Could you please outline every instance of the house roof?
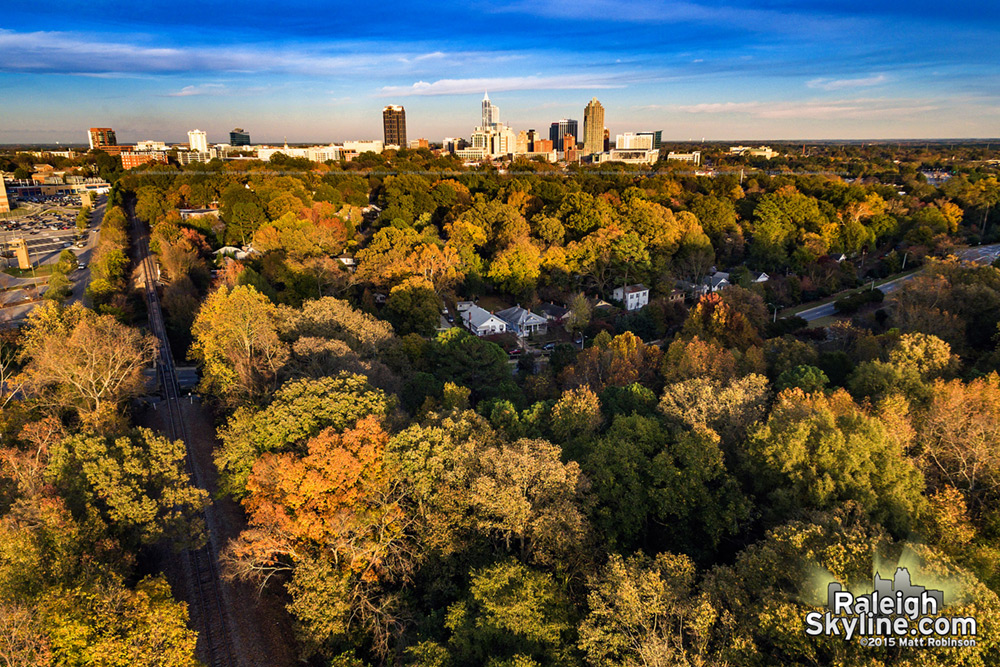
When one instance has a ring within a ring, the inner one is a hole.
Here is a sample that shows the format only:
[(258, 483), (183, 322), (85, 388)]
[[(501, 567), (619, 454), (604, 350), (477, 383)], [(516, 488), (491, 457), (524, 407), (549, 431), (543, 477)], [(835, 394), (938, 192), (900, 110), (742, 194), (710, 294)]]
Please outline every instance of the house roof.
[(484, 324), (488, 323), (491, 318), (497, 320), (497, 323), (506, 325), (506, 323), (488, 311), (476, 305), (472, 305), (471, 307), (464, 311), (462, 317), (476, 329), (481, 328)]
[(723, 272), (716, 272), (716, 273), (703, 279), (703, 284), (708, 285), (714, 288), (719, 286), (724, 283), (728, 283), (729, 281), (730, 274)]
[(516, 306), (497, 312), (496, 316), (511, 324), (518, 326), (529, 324), (543, 324), (547, 322), (544, 318), (518, 306)]
[(641, 284), (635, 284), (624, 287), (624, 293), (627, 294), (635, 293), (639, 292), (648, 291), (649, 288)]
[(565, 316), (569, 313), (569, 309), (550, 302), (540, 305), (537, 309), (538, 314), (548, 318), (559, 319)]

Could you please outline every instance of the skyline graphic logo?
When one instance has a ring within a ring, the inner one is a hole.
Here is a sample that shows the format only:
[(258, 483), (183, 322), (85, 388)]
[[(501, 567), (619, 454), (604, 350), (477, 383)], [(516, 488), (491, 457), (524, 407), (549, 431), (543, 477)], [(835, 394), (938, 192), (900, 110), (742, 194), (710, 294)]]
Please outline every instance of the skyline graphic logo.
[(811, 611), (805, 616), (807, 636), (840, 636), (846, 641), (856, 640), (862, 646), (885, 647), (952, 647), (975, 646), (978, 624), (976, 618), (942, 615), (946, 603), (944, 591), (913, 584), (907, 567), (897, 567), (892, 579), (883, 579), (880, 572), (874, 573), (872, 592), (856, 595), (835, 581), (828, 584), (826, 612)]

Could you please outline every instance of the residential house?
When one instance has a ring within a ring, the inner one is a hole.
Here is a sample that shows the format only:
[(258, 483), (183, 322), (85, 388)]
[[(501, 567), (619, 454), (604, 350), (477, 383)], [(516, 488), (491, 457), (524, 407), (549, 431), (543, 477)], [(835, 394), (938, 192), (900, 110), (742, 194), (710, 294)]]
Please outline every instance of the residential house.
[(726, 272), (717, 271), (702, 280), (702, 284), (707, 287), (709, 291), (716, 292), (730, 285), (730, 274)]
[(697, 284), (683, 280), (678, 280), (676, 283), (677, 290), (681, 291), (694, 300), (700, 299), (703, 296), (708, 293), (709, 289), (705, 284)]
[(467, 302), (459, 302), (458, 307), (463, 322), (468, 329), (477, 336), (484, 336), (503, 333), (507, 332), (507, 326), (506, 322), (495, 315), (472, 303), (468, 308), (463, 309), (462, 304)]
[(548, 322), (552, 324), (561, 324), (567, 318), (570, 313), (569, 309), (555, 304), (551, 302), (539, 305), (535, 312), (544, 318)]
[(545, 318), (538, 315), (517, 305), (517, 306), (500, 311), (495, 315), (507, 323), (507, 329), (519, 336), (529, 336), (535, 334), (543, 334), (547, 332), (547, 326), (548, 322)]
[(685, 291), (681, 289), (672, 289), (668, 297), (669, 302), (673, 303), (676, 302), (682, 303), (685, 299)]
[(613, 295), (614, 299), (623, 303), (627, 311), (639, 310), (649, 303), (649, 288), (641, 284), (636, 284), (623, 287), (614, 288)]
[(766, 272), (750, 271), (750, 278), (752, 283), (763, 283), (769, 281), (769, 276)]

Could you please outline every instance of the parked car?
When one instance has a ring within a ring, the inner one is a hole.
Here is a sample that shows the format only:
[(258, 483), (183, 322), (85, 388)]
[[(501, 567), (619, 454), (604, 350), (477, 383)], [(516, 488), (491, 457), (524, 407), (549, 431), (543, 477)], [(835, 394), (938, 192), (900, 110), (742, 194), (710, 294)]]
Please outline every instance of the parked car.
[(522, 354), (523, 350), (519, 348), (513, 348), (507, 353), (511, 356), (518, 356)]
[(552, 341), (554, 342), (549, 342), (544, 344), (542, 347), (543, 350), (548, 351), (553, 351), (556, 346), (556, 342)]

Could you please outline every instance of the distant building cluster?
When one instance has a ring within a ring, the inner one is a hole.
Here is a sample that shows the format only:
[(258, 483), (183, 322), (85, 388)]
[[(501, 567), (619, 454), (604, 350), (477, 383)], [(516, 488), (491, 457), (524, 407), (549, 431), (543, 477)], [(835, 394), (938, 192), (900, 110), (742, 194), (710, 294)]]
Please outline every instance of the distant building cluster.
[(748, 146), (733, 146), (729, 148), (729, 154), (751, 157), (758, 157), (770, 160), (772, 158), (778, 155), (778, 153), (767, 146), (761, 146), (757, 148), (753, 148)]
[[(172, 161), (185, 165), (219, 159), (254, 159), (269, 160), (278, 154), (318, 162), (352, 160), (366, 153), (380, 154), (387, 150), (424, 149), (454, 155), (468, 163), (521, 157), (549, 162), (590, 163), (620, 162), (634, 164), (651, 165), (663, 158), (701, 166), (701, 152), (662, 154), (662, 130), (645, 130), (625, 132), (616, 135), (613, 142), (605, 121), (605, 108), (595, 96), (583, 108), (582, 133), (580, 120), (564, 117), (549, 124), (547, 134), (531, 129), (517, 131), (501, 119), (500, 109), (485, 93), (481, 103), (479, 124), (473, 128), (468, 140), (458, 137), (444, 137), (439, 148), (424, 138), (407, 140), (406, 110), (400, 105), (385, 105), (382, 110), (383, 140), (351, 140), (338, 144), (299, 146), (254, 145), (247, 130), (238, 126), (229, 132), (229, 143), (212, 145), (206, 132), (198, 129), (189, 130), (187, 144), (169, 145), (161, 141), (143, 140), (132, 146), (119, 145), (113, 128), (90, 128), (88, 135), (90, 148), (121, 156), (123, 167), (129, 169), (148, 164)], [(733, 146), (729, 153), (770, 159), (775, 153), (768, 147)]]

